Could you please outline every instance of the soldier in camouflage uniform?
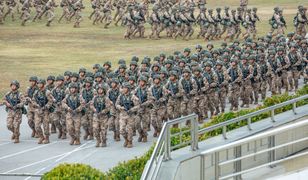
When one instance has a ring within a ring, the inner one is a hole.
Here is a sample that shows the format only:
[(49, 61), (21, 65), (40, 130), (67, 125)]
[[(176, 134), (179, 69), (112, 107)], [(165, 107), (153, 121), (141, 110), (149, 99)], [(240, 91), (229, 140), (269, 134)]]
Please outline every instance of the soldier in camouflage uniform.
[[(286, 25), (286, 23), (284, 19), (282, 14), (282, 10), (280, 9), (278, 8), (280, 7), (275, 7), (274, 9), (274, 13), (272, 17), (269, 21), (269, 23), (271, 26), (272, 27), (270, 32), (272, 35), (273, 36), (284, 34), (284, 28)], [(277, 30), (276, 34), (275, 32), (274, 34), (275, 30)]]
[(219, 37), (221, 38), (221, 37), (227, 30), (229, 26), (231, 20), (231, 16), (229, 12), (229, 7), (225, 7), (223, 16), (222, 17), (221, 23), (222, 27), (221, 32)]
[(217, 90), (218, 83), (218, 79), (217, 75), (212, 68), (212, 63), (208, 62), (204, 64), (204, 72), (203, 74), (204, 78), (204, 82), (205, 86), (204, 89), (207, 101), (207, 105), (209, 110), (210, 110), (211, 116), (216, 115), (220, 113), (218, 99), (218, 93), (217, 95), (218, 89)]
[(290, 61), (290, 67), (289, 71), (290, 75), (289, 78), (290, 90), (293, 90), (295, 87), (295, 91), (297, 91), (298, 87), (298, 82), (300, 77), (300, 73), (302, 70), (303, 58), (299, 51), (298, 52), (297, 45), (295, 44), (291, 44), (290, 46), (290, 50), (288, 54), (288, 57)]
[(71, 16), (71, 17), (75, 16), (75, 19), (74, 28), (78, 28), (80, 27), (80, 23), (82, 20), (82, 14), (81, 16), (82, 9), (84, 9), (85, 8), (83, 4), (82, 0), (79, 0), (77, 1), (73, 4), (74, 12)]
[(252, 19), (252, 29), (253, 39), (256, 39), (257, 31), (256, 26), (256, 22), (259, 21), (260, 21), (259, 16), (257, 14), (257, 9), (255, 6), (252, 10), (251, 21)]
[(244, 13), (244, 17), (246, 14), (246, 12), (248, 4), (248, 0), (240, 0), (240, 5), (241, 9)]
[(289, 84), (288, 80), (289, 74), (288, 70), (290, 67), (290, 61), (288, 57), (285, 53), (285, 51), (284, 47), (278, 47), (277, 49), (276, 60), (279, 61), (279, 65), (280, 64), (277, 69), (276, 72), (280, 74), (280, 78), (276, 80), (280, 81), (279, 84), (282, 82), (282, 84), (279, 88), (278, 90), (280, 95), (281, 93), (281, 89), (283, 86), (286, 90), (286, 93), (288, 93), (289, 89)]
[(118, 26), (118, 24), (121, 20), (122, 21), (121, 24), (123, 24), (123, 18), (125, 14), (126, 1), (124, 0), (118, 0), (117, 3), (114, 4), (114, 5), (116, 8), (116, 12), (114, 16), (115, 25)]
[(155, 5), (152, 10), (152, 13), (149, 18), (150, 19), (149, 22), (151, 25), (151, 33), (149, 37), (150, 38), (158, 39), (159, 37), (159, 32), (158, 34), (160, 22), (160, 16), (158, 10), (158, 9)]
[(139, 135), (138, 142), (144, 141), (145, 143), (147, 140), (147, 135), (148, 127), (149, 127), (151, 123), (150, 114), (150, 105), (151, 103), (149, 99), (148, 88), (147, 80), (148, 81), (147, 77), (143, 76), (142, 75), (139, 79), (139, 83), (138, 87), (134, 90), (131, 92), (138, 98), (140, 106), (140, 107), (137, 112), (137, 114), (135, 118), (135, 129), (138, 131)]
[(207, 31), (209, 24), (206, 13), (206, 9), (207, 8), (204, 7), (200, 8), (200, 12), (197, 18), (197, 23), (199, 24), (200, 30), (198, 36), (197, 34), (197, 38), (202, 37), (204, 38), (207, 32)]
[(69, 86), (69, 93), (66, 97), (62, 102), (62, 106), (66, 111), (66, 121), (67, 129), (68, 133), (71, 137), (70, 145), (80, 145), (80, 134), (82, 110), (83, 110), (84, 106), (82, 105), (86, 104), (82, 102), (79, 94), (77, 91), (79, 86), (75, 83), (71, 83)]
[(135, 27), (134, 16), (134, 12), (132, 8), (128, 8), (128, 12), (126, 14), (124, 18), (125, 20), (124, 24), (126, 27), (126, 31), (124, 35), (124, 39), (131, 39), (131, 37), (133, 34)]
[(207, 30), (206, 37), (205, 35), (205, 40), (213, 40), (213, 38), (215, 34), (215, 18), (213, 16), (213, 10), (211, 9), (208, 10), (209, 15), (208, 18), (209, 26)]
[(19, 143), (20, 129), (20, 125), (22, 121), (22, 116), (24, 108), (24, 98), (22, 94), (18, 89), (19, 89), (20, 85), (18, 81), (15, 80), (10, 83), (11, 91), (6, 94), (3, 99), (3, 103), (6, 107), (7, 115), (7, 128), (13, 133), (11, 139), (14, 140), (14, 143)]
[(104, 5), (102, 11), (104, 14), (102, 20), (101, 18), (101, 23), (104, 19), (105, 20), (105, 24), (104, 27), (106, 30), (111, 23), (112, 21), (112, 15), (111, 15), (113, 8), (111, 0), (108, 0)]
[(42, 0), (34, 0), (33, 3), (33, 7), (35, 7), (36, 14), (33, 19), (32, 22), (35, 22), (36, 20), (40, 15), (43, 11), (43, 9), (44, 5)]
[(117, 78), (116, 80), (115, 78), (111, 80), (111, 87), (108, 91), (107, 94), (107, 96), (111, 102), (112, 103), (110, 109), (109, 124), (114, 133), (114, 137), (115, 141), (120, 141), (120, 133), (119, 116), (119, 112), (116, 108), (116, 103), (117, 99), (120, 94), (119, 82)]
[(179, 91), (182, 97), (183, 97), (181, 101), (181, 108), (180, 106), (182, 116), (186, 116), (192, 113), (193, 113), (193, 109), (195, 108), (194, 99), (193, 97), (197, 94), (197, 85), (196, 81), (192, 78), (190, 69), (189, 68), (185, 68), (183, 71), (183, 75), (179, 82)]
[[(55, 87), (54, 82), (55, 80), (55, 76), (48, 76), (47, 78), (47, 82), (46, 86), (45, 86), (47, 90), (51, 92), (54, 88)], [(49, 119), (51, 126), (51, 130), (50, 132), (52, 133), (56, 133), (56, 127), (53, 121), (52, 122), (51, 114), (50, 112), (50, 118), (49, 116), (50, 121)]]
[(5, 21), (6, 17), (11, 14), (12, 21), (15, 21), (14, 14), (14, 8), (15, 8), (17, 4), (15, 0), (8, 0), (6, 1), (7, 9), (8, 9), (6, 13), (5, 13), (3, 17), (3, 21)]
[(308, 19), (306, 15), (307, 10), (308, 9), (302, 6), (299, 6), (298, 9), (298, 11), (295, 17), (294, 18), (294, 25), (296, 28), (296, 33), (302, 36), (303, 37), (305, 37), (307, 32), (306, 27), (306, 26), (308, 23)]
[(55, 16), (54, 11), (57, 6), (58, 8), (58, 6), (55, 2), (55, 0), (48, 0), (48, 1), (45, 6), (45, 8), (47, 15), (48, 18), (46, 26), (50, 26), (50, 25), (53, 20)]
[(60, 23), (63, 18), (65, 18), (67, 22), (69, 20), (70, 12), (69, 7), (70, 9), (70, 1), (68, 0), (61, 0), (60, 5), (60, 6), (62, 9), (62, 14), (58, 21)]
[[(147, 93), (149, 97), (148, 96), (149, 101), (152, 106), (152, 110), (151, 108), (150, 113), (151, 122), (155, 132), (154, 132), (153, 136), (156, 137), (158, 137), (161, 131), (163, 122), (166, 119), (163, 119), (165, 114), (166, 114), (166, 91), (161, 83), (161, 80), (159, 75), (155, 75), (153, 78), (153, 82), (154, 84), (148, 89), (148, 93)], [(143, 138), (143, 142), (146, 142), (146, 138), (145, 141)]]
[[(34, 118), (35, 126), (35, 130), (38, 135), (40, 139), (39, 138), (38, 144), (43, 144), (41, 143), (48, 144), (49, 142), (49, 134), (50, 136), (49, 127), (49, 115), (52, 110), (53, 100), (51, 93), (49, 90), (47, 90), (45, 86), (46, 82), (43, 78), (38, 81), (38, 89), (34, 92), (32, 100), (33, 101), (33, 105), (35, 109), (35, 114)], [(42, 127), (41, 127), (43, 124), (43, 130)]]
[(252, 86), (253, 92), (253, 97), (252, 99), (254, 100), (254, 104), (258, 104), (259, 95), (260, 87), (260, 77), (261, 73), (260, 71), (260, 67), (256, 62), (256, 55), (250, 55), (249, 58), (249, 64), (252, 66), (253, 70), (252, 76), (251, 79)]
[(119, 96), (116, 103), (116, 107), (120, 112), (119, 116), (120, 128), (120, 132), (123, 137), (125, 141), (123, 146), (129, 148), (133, 147), (133, 142), (132, 144), (133, 138), (133, 129), (135, 125), (135, 115), (136, 111), (140, 108), (138, 99), (135, 95), (130, 92), (130, 86), (128, 83), (124, 83), (122, 88), (123, 92)]
[(28, 124), (32, 131), (31, 137), (38, 137), (35, 130), (34, 116), (35, 114), (35, 108), (32, 100), (34, 92), (38, 89), (37, 84), (38, 78), (35, 76), (31, 77), (30, 76), (29, 83), (30, 81), (30, 86), (28, 87), (26, 93), (25, 92), (25, 97), (26, 103), (24, 104), (28, 105), (27, 114)]
[(215, 73), (217, 74), (218, 84), (218, 101), (220, 108), (221, 112), (223, 113), (225, 112), (226, 104), (226, 99), (228, 91), (228, 87), (229, 83), (228, 82), (230, 79), (229, 75), (228, 75), (226, 70), (224, 66), (223, 67), (223, 62), (219, 61), (217, 61), (216, 64)]
[(206, 103), (205, 89), (204, 78), (202, 74), (202, 68), (198, 66), (194, 68), (193, 69), (194, 75), (193, 77), (197, 84), (198, 90), (197, 88), (197, 93), (198, 93), (194, 98), (194, 103), (196, 107), (194, 110), (197, 115), (198, 115), (199, 119), (199, 123), (203, 123), (203, 120), (207, 118), (208, 118), (208, 111)]
[[(92, 78), (87, 78), (85, 82), (85, 86), (81, 91), (81, 101), (85, 103), (83, 106), (84, 106), (81, 119), (81, 124), (85, 132), (84, 139), (85, 140), (93, 140), (93, 112), (91, 107), (90, 109), (90, 105), (93, 98), (96, 93), (92, 85)], [(96, 89), (98, 88), (97, 86)], [(101, 85), (100, 83), (99, 85)]]
[(25, 0), (23, 4), (22, 5), (22, 9), (21, 7), (22, 13), (21, 17), (22, 21), (21, 25), (24, 26), (25, 26), (25, 24), (29, 19), (30, 21), (30, 9), (32, 6), (31, 2), (29, 1), (31, 0)]
[(265, 58), (265, 54), (261, 53), (263, 54), (259, 54), (257, 58), (258, 59), (258, 63), (260, 67), (260, 79), (261, 83), (260, 87), (261, 95), (262, 100), (265, 100), (268, 87), (268, 84), (271, 90), (273, 76), (273, 72), (271, 66), (268, 61), (267, 62)]
[(0, 2), (0, 25), (4, 23), (3, 16), (4, 16), (5, 2), (2, 0)]
[(91, 109), (94, 113), (93, 118), (93, 129), (94, 135), (97, 141), (96, 146), (97, 147), (102, 146), (100, 147), (105, 147), (107, 146), (106, 142), (107, 138), (108, 120), (108, 116), (112, 103), (108, 98), (106, 95), (107, 87), (103, 85), (99, 85), (97, 89), (96, 88), (97, 94), (91, 101), (90, 105)]
[(169, 80), (165, 86), (167, 97), (168, 95), (167, 109), (168, 119), (175, 119), (181, 116), (180, 108), (181, 96), (179, 90), (179, 85), (178, 76), (176, 71), (171, 71), (170, 74)]
[(62, 100), (65, 98), (66, 94), (65, 95), (66, 88), (64, 85), (64, 77), (62, 76), (57, 76), (56, 81), (56, 87), (51, 90), (51, 93), (53, 97), (53, 102), (55, 110), (51, 114), (50, 116), (52, 121), (55, 125), (59, 132), (58, 137), (60, 139), (66, 139), (66, 135), (67, 131), (66, 130), (65, 115), (65, 111), (62, 107)]
[(253, 76), (253, 68), (248, 62), (248, 58), (246, 55), (242, 55), (241, 58), (242, 62), (241, 60), (240, 67), (242, 75), (241, 92), (241, 96), (242, 102), (241, 107), (249, 108), (250, 100), (250, 96), (252, 93), (253, 92), (251, 79)]
[(231, 111), (236, 111), (238, 110), (240, 91), (240, 84), (242, 80), (242, 74), (239, 67), (238, 67), (237, 63), (237, 59), (232, 59), (231, 61), (231, 65), (227, 72), (230, 77), (229, 84), (230, 84), (229, 101), (231, 105), (230, 110)]

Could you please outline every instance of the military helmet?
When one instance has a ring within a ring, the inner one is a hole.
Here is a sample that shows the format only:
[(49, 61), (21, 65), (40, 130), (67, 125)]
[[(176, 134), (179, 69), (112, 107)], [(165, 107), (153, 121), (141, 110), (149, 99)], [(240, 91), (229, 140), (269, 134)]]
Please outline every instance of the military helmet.
[(287, 35), (287, 37), (292, 37), (296, 34), (293, 32), (289, 32)]
[(131, 80), (136, 81), (136, 77), (134, 76), (130, 76), (129, 75), (128, 80)]
[(275, 7), (274, 10), (276, 12), (280, 11), (279, 10), (279, 7)]
[(114, 83), (119, 84), (119, 80), (117, 78), (113, 78), (111, 81), (111, 83)]
[(191, 57), (191, 60), (198, 60), (198, 55), (196, 54), (192, 54), (194, 55), (191, 55), (190, 59)]
[(277, 49), (277, 51), (285, 51), (285, 48), (281, 46), (280, 45)]
[(85, 78), (86, 77), (92, 77), (93, 79), (94, 75), (92, 72), (86, 72)]
[(103, 75), (101, 72), (97, 72), (96, 74), (95, 72), (94, 78), (101, 77), (102, 79)]
[(191, 73), (190, 69), (187, 67), (185, 69), (184, 67), (183, 73)]
[(78, 78), (79, 76), (79, 74), (75, 72), (73, 72), (72, 75), (72, 77), (74, 77)]
[(138, 65), (136, 61), (131, 61), (130, 64), (130, 66), (134, 65), (137, 66)]
[(177, 71), (171, 70), (173, 71), (170, 71), (169, 75), (172, 76), (176, 76), (176, 78), (178, 74)]
[(44, 84), (45, 86), (46, 82), (45, 79), (39, 79), (38, 82), (38, 84)]
[(96, 90), (102, 89), (104, 92), (105, 94), (108, 88), (105, 84), (99, 84), (96, 88)]
[(208, 9), (208, 13), (212, 14), (213, 13), (213, 9)]
[(231, 12), (232, 13), (236, 13), (236, 10), (232, 9)]
[(258, 10), (256, 9), (258, 8), (254, 7), (252, 9), (254, 12)]
[(165, 62), (165, 64), (169, 64), (173, 65), (173, 61), (171, 59), (167, 59)]
[(140, 76), (138, 81), (143, 81), (147, 82), (148, 80), (148, 78), (146, 76), (142, 75), (143, 76)]
[(206, 47), (210, 47), (209, 46), (213, 48), (214, 48), (214, 45), (212, 43), (208, 43)]
[(78, 87), (77, 83), (71, 83), (70, 82), (69, 89), (74, 88), (76, 88), (77, 90)]
[(154, 75), (153, 78), (153, 80), (157, 79), (161, 80), (161, 79), (160, 75)]
[(208, 62), (207, 61), (204, 65), (204, 67), (212, 67), (212, 63)]
[(56, 78), (56, 81), (64, 81), (64, 77), (62, 75), (58, 75)]
[(167, 72), (166, 68), (163, 68), (160, 70), (160, 74), (163, 74), (168, 75), (168, 70)]
[(86, 69), (84, 68), (80, 68), (79, 71), (79, 73), (83, 72), (86, 73)]
[(110, 61), (106, 61), (103, 65), (103, 66), (108, 65), (110, 68), (112, 65)]
[(130, 89), (131, 87), (130, 83), (126, 82), (124, 83), (123, 83), (122, 87), (125, 88), (126, 88)]
[(215, 9), (217, 10), (215, 11), (220, 12), (221, 10), (221, 8), (219, 7)]
[(65, 71), (64, 76), (68, 76), (71, 77), (72, 73), (73, 72), (67, 71)]
[(160, 53), (159, 57), (164, 57), (165, 59), (166, 55), (165, 53), (164, 53)]
[(50, 76), (47, 77), (47, 81), (50, 80), (55, 81), (55, 76), (50, 75)]
[(119, 67), (119, 69), (126, 69), (127, 68), (125, 64), (120, 64)]
[(238, 59), (237, 58), (233, 58), (229, 61), (232, 63), (233, 62), (238, 63)]
[(93, 79), (90, 77), (86, 77), (85, 79), (85, 83), (91, 83), (92, 84), (93, 83)]
[(250, 55), (248, 59), (251, 60), (256, 60), (256, 55)]
[(31, 76), (29, 79), (29, 81), (33, 81), (37, 82), (38, 80), (37, 76)]
[(95, 68), (99, 69), (97, 68), (100, 68), (100, 65), (98, 64), (94, 64), (93, 66), (93, 70)]
[(133, 56), (131, 60), (132, 61), (134, 61), (138, 63), (139, 62), (139, 58), (137, 56)]
[(126, 61), (123, 59), (119, 59), (118, 62), (119, 65), (124, 64), (126, 64)]
[(250, 13), (251, 11), (251, 9), (247, 9), (247, 12)]
[(223, 9), (227, 10), (231, 9), (227, 6)]
[(202, 68), (200, 66), (196, 66), (198, 67), (193, 68), (193, 72), (199, 71), (197, 72), (202, 72)]
[(216, 66), (221, 65), (219, 66), (223, 66), (223, 62), (220, 60), (219, 59), (216, 63)]
[(199, 43), (198, 45), (196, 45), (195, 49), (202, 49), (202, 47)]
[(277, 53), (273, 50), (271, 50), (267, 52), (269, 53), (267, 54), (271, 55), (275, 55)]
[(186, 48), (185, 47), (184, 52), (191, 52), (191, 49), (190, 48)]
[(17, 89), (20, 87), (20, 83), (16, 80), (15, 80), (11, 81), (11, 82), (10, 86), (15, 85)]

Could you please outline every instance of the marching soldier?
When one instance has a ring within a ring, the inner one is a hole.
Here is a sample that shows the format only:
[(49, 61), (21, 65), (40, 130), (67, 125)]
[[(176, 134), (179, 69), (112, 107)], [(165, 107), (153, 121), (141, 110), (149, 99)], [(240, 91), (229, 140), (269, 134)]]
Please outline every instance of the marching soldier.
[(238, 109), (239, 100), (240, 92), (240, 84), (242, 80), (242, 74), (237, 64), (237, 59), (232, 59), (231, 61), (231, 65), (227, 72), (230, 77), (229, 84), (230, 84), (230, 88), (229, 101), (231, 105), (230, 110), (231, 111), (237, 111)]
[(32, 131), (31, 137), (38, 137), (38, 134), (36, 134), (34, 119), (35, 111), (35, 107), (34, 107), (32, 99), (34, 94), (37, 90), (38, 89), (37, 84), (38, 78), (35, 76), (33, 76), (29, 78), (30, 85), (27, 89), (25, 96), (26, 103), (24, 104), (28, 106), (27, 113), (28, 124)]

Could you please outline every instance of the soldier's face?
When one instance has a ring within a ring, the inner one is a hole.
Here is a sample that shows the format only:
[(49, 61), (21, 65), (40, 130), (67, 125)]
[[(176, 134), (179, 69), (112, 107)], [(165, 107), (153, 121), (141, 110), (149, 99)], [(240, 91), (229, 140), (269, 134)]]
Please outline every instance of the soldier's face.
[(294, 52), (295, 50), (296, 52), (296, 48), (295, 47), (291, 47), (290, 50)]
[(158, 67), (156, 66), (154, 66), (153, 69), (154, 71), (158, 71)]
[(184, 67), (185, 65), (186, 64), (182, 62), (178, 65), (181, 67)]
[(70, 88), (70, 93), (74, 94), (76, 92), (76, 88)]
[(112, 88), (116, 88), (117, 86), (117, 84), (113, 82), (112, 81), (111, 86)]
[(44, 84), (40, 83), (38, 85), (39, 88), (43, 88), (44, 86)]
[(86, 87), (90, 87), (92, 85), (90, 83), (86, 83)]
[(101, 77), (97, 77), (96, 80), (97, 82), (101, 82), (102, 80), (102, 78)]
[(105, 69), (110, 69), (110, 66), (106, 64), (104, 66)]
[(176, 79), (174, 75), (171, 75), (170, 78), (171, 81), (175, 81)]
[(120, 68), (119, 70), (121, 73), (125, 72), (125, 69), (124, 68)]
[(63, 83), (63, 81), (59, 80), (61, 81), (56, 81), (57, 86), (61, 86)]
[(71, 78), (73, 82), (75, 82), (79, 79), (75, 78), (77, 77), (73, 77)]
[(160, 82), (160, 80), (156, 78), (155, 80), (154, 78), (154, 82), (155, 84), (159, 84)]
[(164, 79), (165, 78), (165, 74), (161, 73), (163, 74), (160, 74), (161, 79)]
[(250, 65), (251, 64), (254, 64), (255, 61), (253, 60), (249, 60)]
[(124, 94), (127, 94), (129, 91), (130, 90), (126, 87), (125, 87), (122, 89)]
[(190, 74), (187, 72), (186, 71), (183, 75), (185, 76), (183, 77), (187, 77), (185, 78), (189, 77)]
[(134, 65), (132, 65), (130, 66), (132, 70), (136, 69), (136, 66)]
[(94, 73), (96, 73), (98, 70), (98, 68), (93, 68)]
[(135, 81), (133, 80), (129, 80), (129, 82), (131, 85), (135, 84)]
[(34, 81), (30, 81), (30, 85), (33, 86), (37, 85), (36, 84), (36, 82)]
[(140, 82), (139, 80), (139, 85), (143, 87), (144, 85), (145, 87), (146, 82), (141, 80)]
[(98, 94), (103, 94), (104, 92), (102, 88), (99, 88), (98, 90)]
[(194, 74), (195, 76), (199, 76), (200, 74), (200, 72), (199, 71), (195, 71)]
[(65, 80), (69, 80), (70, 78), (70, 76), (64, 76)]
[(13, 85), (12, 83), (11, 88), (12, 91), (16, 91), (17, 89), (17, 87), (14, 83)]
[(54, 83), (54, 81), (52, 80), (48, 80), (47, 82), (49, 85)]
[(171, 67), (171, 64), (166, 64), (166, 67), (169, 68)]
[(216, 67), (219, 71), (222, 67), (221, 65), (216, 65)]
[(205, 69), (206, 71), (210, 71), (211, 69), (211, 67), (210, 66), (206, 66)]
[(246, 64), (247, 62), (246, 58), (245, 60), (244, 58), (242, 61), (243, 64)]
[(81, 77), (85, 76), (85, 72), (81, 72), (79, 73), (80, 77)]
[(232, 66), (236, 66), (236, 63), (234, 62), (231, 63)]

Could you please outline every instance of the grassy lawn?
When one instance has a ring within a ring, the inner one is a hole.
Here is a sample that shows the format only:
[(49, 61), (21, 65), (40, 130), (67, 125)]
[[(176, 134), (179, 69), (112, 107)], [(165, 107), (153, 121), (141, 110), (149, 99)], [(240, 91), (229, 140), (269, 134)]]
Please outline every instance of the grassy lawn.
[[(45, 77), (50, 74), (55, 75), (61, 74), (66, 70), (77, 71), (80, 67), (91, 68), (94, 63), (102, 63), (108, 60), (112, 61), (115, 66), (118, 59), (123, 58), (129, 61), (131, 56), (136, 55), (142, 58), (147, 55), (152, 57), (162, 52), (170, 53), (176, 50), (181, 50), (188, 46), (192, 48), (197, 44), (205, 45), (204, 41), (200, 39), (193, 39), (189, 41), (184, 41), (180, 39), (176, 40), (171, 39), (153, 40), (144, 39), (124, 40), (123, 35), (125, 31), (125, 27), (116, 27), (112, 24), (109, 29), (103, 29), (103, 24), (93, 26), (91, 21), (87, 18), (92, 11), (89, 1), (84, 1), (86, 8), (83, 13), (83, 21), (79, 29), (73, 28), (73, 23), (66, 23), (64, 20), (60, 25), (57, 21), (62, 12), (62, 8), (57, 8), (56, 13), (56, 19), (49, 28), (45, 26), (46, 22), (45, 18), (37, 22), (28, 22), (24, 28), (20, 26), (21, 21), (19, 20), (12, 22), (9, 16), (4, 25), (0, 25), (0, 66), (1, 70), (0, 89), (0, 95), (8, 90), (8, 85), (11, 80), (16, 79), (22, 82), (22, 89), (26, 89), (28, 76), (34, 75)], [(250, 5), (258, 8), (261, 21), (258, 25), (259, 34), (263, 35), (269, 31), (268, 19), (272, 16), (272, 8), (278, 5), (286, 9), (284, 13), (288, 23), (288, 31), (294, 31), (292, 21), (298, 5), (301, 4), (308, 6), (308, 0), (249, 0)], [(213, 8), (218, 6), (223, 7), (227, 4), (234, 8), (239, 2), (239, 0), (208, 0), (208, 6)], [(150, 32), (149, 26), (147, 26), (146, 33)], [(221, 40), (213, 43), (220, 44)], [(31, 17), (33, 17), (34, 10), (33, 8)], [(195, 34), (199, 31), (197, 27)]]

